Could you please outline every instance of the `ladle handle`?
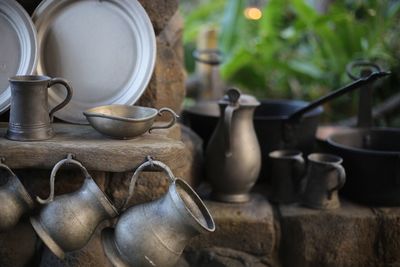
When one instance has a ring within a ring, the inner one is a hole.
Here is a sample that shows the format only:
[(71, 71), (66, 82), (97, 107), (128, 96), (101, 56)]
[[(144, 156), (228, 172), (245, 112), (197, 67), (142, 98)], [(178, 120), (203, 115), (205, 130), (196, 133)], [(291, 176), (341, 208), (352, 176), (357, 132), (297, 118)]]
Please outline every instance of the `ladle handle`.
[[(379, 65), (376, 64), (368, 61), (358, 60), (359, 61), (354, 61), (350, 63), (346, 66), (346, 72), (351, 79), (356, 80), (358, 79), (369, 75), (375, 71), (378, 72), (382, 72), (382, 70)], [(353, 74), (353, 70), (357, 68), (359, 68), (361, 69), (360, 76), (355, 75)], [(364, 73), (367, 73), (367, 75), (364, 75)]]
[(125, 210), (133, 195), (134, 189), (138, 178), (140, 173), (146, 168), (150, 166), (151, 167), (157, 166), (158, 167), (166, 174), (169, 179), (170, 183), (171, 183), (175, 182), (176, 178), (168, 166), (162, 162), (150, 159), (149, 157), (148, 160), (141, 164), (135, 171), (131, 179), (129, 184), (128, 195), (122, 208), (122, 210)]
[(158, 115), (161, 117), (163, 112), (168, 112), (170, 113), (172, 118), (168, 124), (161, 126), (156, 126), (152, 127), (149, 129), (149, 133), (151, 133), (152, 130), (159, 129), (166, 129), (172, 127), (176, 122), (179, 117), (172, 109), (168, 108), (162, 108), (158, 111)]
[(51, 202), (55, 199), (54, 198), (55, 177), (59, 169), (65, 164), (73, 164), (79, 167), (82, 171), (86, 179), (87, 178), (92, 179), (86, 168), (78, 161), (74, 160), (71, 155), (67, 155), (69, 156), (67, 158), (60, 161), (53, 167), (50, 178), (50, 194), (48, 198), (46, 199), (41, 199), (41, 198), (37, 196), (36, 198), (38, 202), (42, 204), (46, 204)]
[(340, 189), (344, 186), (346, 179), (346, 173), (344, 167), (339, 164), (332, 165), (338, 173), (338, 178), (337, 185), (329, 190), (328, 191), (328, 200), (331, 200), (334, 192)]
[(67, 91), (67, 95), (65, 99), (59, 104), (52, 109), (49, 114), (51, 122), (52, 120), (53, 122), (54, 113), (62, 108), (68, 104), (72, 98), (73, 91), (72, 88), (66, 80), (61, 78), (54, 78), (49, 81), (48, 88), (56, 84), (60, 84), (64, 86), (65, 87)]
[(329, 94), (318, 99), (312, 102), (305, 107), (298, 110), (292, 114), (288, 117), (288, 121), (296, 121), (300, 120), (303, 115), (308, 112), (329, 101), (342, 95), (364, 86), (369, 84), (374, 81), (385, 76), (390, 75), (390, 72), (380, 71), (382, 72), (375, 72), (370, 75), (366, 77), (362, 77), (359, 79), (341, 88), (334, 91)]

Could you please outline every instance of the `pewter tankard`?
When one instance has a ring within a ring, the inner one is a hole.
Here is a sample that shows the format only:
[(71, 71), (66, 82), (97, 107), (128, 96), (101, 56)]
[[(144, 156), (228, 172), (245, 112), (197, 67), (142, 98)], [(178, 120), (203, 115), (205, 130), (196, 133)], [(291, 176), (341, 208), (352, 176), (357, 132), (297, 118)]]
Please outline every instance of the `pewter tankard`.
[[(51, 251), (61, 259), (65, 257), (65, 252), (77, 250), (83, 247), (90, 239), (97, 226), (101, 221), (112, 218), (118, 215), (117, 211), (105, 194), (101, 190), (82, 164), (74, 159), (69, 155), (67, 159), (62, 160), (55, 165), (51, 173), (50, 182), (50, 196), (45, 201), (38, 197), (38, 201), (45, 205), (38, 216), (29, 218), (35, 231)], [(65, 164), (72, 164), (78, 166), (84, 174), (85, 178), (84, 183), (78, 191), (71, 193), (58, 196), (54, 199), (54, 183), (56, 174), (60, 167)]]
[[(27, 76), (16, 76), (9, 79), (11, 90), (11, 100), (9, 126), (6, 134), (6, 138), (19, 141), (26, 141), (43, 140), (51, 138), (54, 134), (51, 124), (54, 113), (68, 104), (72, 97), (72, 89), (68, 82), (61, 78), (52, 78), (45, 76), (25, 75)], [(67, 95), (64, 101), (63, 101), (49, 112), (48, 99), (48, 88), (56, 84), (61, 84), (67, 89)]]
[(261, 153), (259, 143), (254, 129), (253, 118), (255, 108), (261, 104), (252, 96), (241, 94), (239, 90), (234, 88), (228, 90), (224, 99), (219, 101), (220, 113), (220, 117), (217, 125), (207, 146), (205, 156), (205, 168), (206, 177), (213, 188), (212, 197), (217, 200), (227, 202), (245, 202), (249, 200), (249, 192), (257, 180), (261, 166)]
[(308, 156), (308, 167), (306, 177), (306, 184), (305, 191), (302, 197), (302, 204), (309, 207), (319, 209), (334, 209), (340, 207), (340, 201), (338, 195), (338, 190), (343, 187), (346, 179), (345, 169), (341, 166), (342, 158), (331, 154), (313, 153)]
[(0, 231), (5, 231), (10, 229), (15, 226), (18, 222), (21, 216), (32, 209), (33, 209), (34, 203), (32, 199), (18, 178), (9, 167), (4, 164), (5, 163), (0, 162), (0, 168), (5, 170), (8, 174), (6, 183), (0, 186)]
[(269, 171), (271, 179), (271, 187), (270, 200), (275, 203), (289, 204), (298, 201), (298, 198), (301, 193), (301, 183), (304, 177), (305, 167), (305, 163), (301, 151), (293, 150), (276, 150), (269, 153), (270, 169)]
[(131, 179), (128, 197), (124, 205), (124, 209), (132, 196), (136, 181), (141, 171), (145, 168), (151, 166), (161, 168), (167, 175), (170, 181), (170, 185), (166, 194), (160, 199), (140, 205), (129, 208), (121, 215), (114, 229), (110, 228), (103, 229), (102, 234), (102, 241), (105, 252), (108, 258), (115, 267), (151, 267), (156, 266), (171, 267), (176, 264), (183, 250), (192, 237), (204, 233), (213, 232), (215, 229), (215, 224), (209, 212), (203, 202), (189, 185), (179, 178), (175, 178), (171, 171), (166, 165), (161, 162), (152, 160), (144, 163), (137, 169)]

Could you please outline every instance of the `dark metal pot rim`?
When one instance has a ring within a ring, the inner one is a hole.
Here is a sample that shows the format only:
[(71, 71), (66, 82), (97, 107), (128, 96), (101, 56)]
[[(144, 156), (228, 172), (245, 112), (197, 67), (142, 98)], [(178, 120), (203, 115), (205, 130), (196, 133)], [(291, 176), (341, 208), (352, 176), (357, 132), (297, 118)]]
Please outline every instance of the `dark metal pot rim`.
[[(216, 100), (214, 101), (203, 101), (198, 104), (197, 105), (185, 108), (185, 112), (195, 115), (207, 117), (218, 118), (220, 114), (211, 114), (215, 112), (203, 109), (203, 107), (208, 107), (214, 105), (217, 109), (218, 105), (218, 101)], [(273, 104), (277, 105), (298, 106), (298, 109), (307, 106), (310, 102), (305, 101), (301, 100), (285, 99), (258, 99), (261, 104), (260, 106)], [(255, 114), (254, 120), (284, 120), (288, 118), (291, 114), (295, 112), (294, 110), (292, 113), (283, 115), (259, 115)], [(323, 111), (323, 108), (320, 106), (311, 111), (306, 113), (303, 117), (311, 117), (320, 115)]]
[(340, 136), (347, 135), (351, 133), (364, 132), (378, 132), (383, 136), (388, 133), (398, 133), (400, 136), (400, 129), (384, 127), (376, 127), (367, 129), (361, 128), (349, 129), (339, 133), (335, 133), (330, 136), (325, 141), (332, 147), (343, 150), (349, 152), (367, 155), (388, 156), (393, 156), (400, 157), (400, 151), (393, 151), (375, 150), (355, 147), (347, 145), (342, 144), (334, 140), (336, 138)]

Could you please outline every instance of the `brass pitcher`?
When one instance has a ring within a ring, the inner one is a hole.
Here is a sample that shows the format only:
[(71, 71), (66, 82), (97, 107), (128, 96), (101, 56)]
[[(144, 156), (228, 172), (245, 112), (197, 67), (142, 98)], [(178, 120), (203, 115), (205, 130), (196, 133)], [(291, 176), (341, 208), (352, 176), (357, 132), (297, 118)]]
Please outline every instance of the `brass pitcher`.
[(7, 181), (5, 184), (0, 187), (0, 231), (5, 231), (10, 229), (14, 227), (18, 222), (21, 216), (29, 211), (34, 208), (34, 203), (32, 199), (18, 178), (9, 167), (4, 164), (5, 163), (0, 162), (0, 168), (5, 170), (8, 174)]
[[(50, 182), (50, 196), (45, 200), (37, 197), (38, 201), (45, 205), (38, 216), (32, 217), (30, 219), (33, 228), (46, 245), (54, 254), (60, 258), (64, 258), (66, 252), (77, 250), (85, 246), (90, 239), (97, 226), (101, 221), (113, 218), (119, 214), (111, 202), (101, 190), (83, 165), (79, 162), (74, 160), (70, 154), (67, 159), (63, 159), (55, 165), (51, 173)], [(84, 174), (85, 178), (83, 185), (78, 191), (71, 193), (58, 196), (54, 199), (54, 185), (55, 177), (60, 167), (66, 164), (72, 164), (78, 166)]]
[(261, 166), (261, 155), (259, 143), (254, 129), (253, 118), (255, 108), (261, 104), (252, 96), (241, 94), (238, 89), (229, 89), (225, 97), (219, 101), (220, 115), (219, 121), (206, 148), (205, 159), (205, 168), (206, 177), (213, 188), (212, 197), (217, 200), (227, 202), (245, 202), (249, 200), (249, 192), (257, 180)]
[[(26, 141), (43, 140), (51, 138), (54, 134), (51, 124), (54, 113), (68, 104), (72, 97), (72, 89), (68, 82), (61, 78), (52, 78), (45, 76), (25, 75), (27, 76), (16, 76), (9, 79), (11, 90), (11, 100), (9, 126), (6, 134), (6, 138), (19, 141)], [(63, 101), (49, 112), (48, 99), (48, 88), (56, 84), (62, 84), (67, 90), (67, 96)]]
[(157, 266), (170, 267), (176, 264), (184, 248), (191, 238), (202, 233), (213, 232), (215, 229), (215, 224), (208, 210), (200, 198), (188, 184), (179, 178), (175, 178), (170, 169), (162, 162), (150, 160), (144, 163), (138, 167), (131, 179), (128, 198), (125, 202), (124, 206), (124, 210), (132, 196), (135, 184), (140, 173), (145, 167), (154, 166), (160, 168), (166, 173), (170, 181), (170, 185), (166, 194), (160, 199), (147, 203), (129, 208), (121, 215), (114, 229), (110, 228), (103, 229), (102, 234), (102, 240), (104, 249), (107, 256), (114, 266), (119, 267), (127, 267), (131, 266), (150, 267)]

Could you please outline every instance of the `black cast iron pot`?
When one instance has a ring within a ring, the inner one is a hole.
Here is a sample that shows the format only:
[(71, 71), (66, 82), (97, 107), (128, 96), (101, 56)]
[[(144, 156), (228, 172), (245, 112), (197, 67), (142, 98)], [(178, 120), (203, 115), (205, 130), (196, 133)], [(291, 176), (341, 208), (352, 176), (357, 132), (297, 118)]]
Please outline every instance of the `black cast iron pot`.
[(326, 146), (330, 153), (333, 153), (343, 158), (343, 164), (346, 170), (347, 181), (341, 191), (343, 195), (355, 201), (371, 205), (384, 205), (395, 206), (400, 205), (400, 129), (386, 128), (375, 128), (365, 129), (355, 128), (333, 134), (327, 138)]

